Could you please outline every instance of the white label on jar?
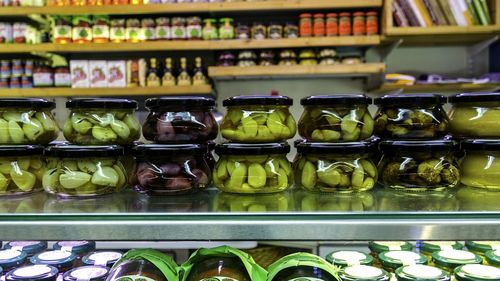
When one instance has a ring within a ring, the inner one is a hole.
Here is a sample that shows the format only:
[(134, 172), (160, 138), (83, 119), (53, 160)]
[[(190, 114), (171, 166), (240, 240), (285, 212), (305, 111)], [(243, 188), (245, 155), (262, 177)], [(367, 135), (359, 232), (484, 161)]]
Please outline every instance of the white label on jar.
[(54, 82), (55, 86), (71, 86), (71, 74), (69, 73), (55, 73), (54, 76)]
[(476, 256), (472, 253), (467, 251), (459, 250), (445, 250), (437, 252), (439, 253), (437, 254), (445, 258), (459, 260), (468, 260), (476, 258), (474, 257)]
[(25, 23), (14, 23), (13, 28), (13, 38), (25, 38), (27, 37), (27, 33), (28, 25)]
[(500, 278), (500, 269), (495, 267), (483, 265), (475, 264), (467, 264), (462, 267), (462, 271), (474, 277), (490, 279), (495, 280), (499, 280)]
[(89, 256), (89, 259), (94, 261), (94, 265), (99, 265), (106, 266), (108, 261), (112, 261), (120, 259), (122, 256), (122, 254), (117, 252), (99, 252)]
[(125, 40), (126, 38), (126, 29), (123, 27), (111, 27), (110, 30), (110, 39), (113, 40)]
[(73, 27), (72, 31), (72, 35), (73, 41), (80, 40), (91, 41), (92, 39), (92, 29), (89, 27)]
[(1, 42), (12, 42), (13, 36), (13, 28), (11, 24), (9, 23), (0, 23), (0, 39), (4, 40)]
[(144, 38), (141, 38), (143, 33), (142, 32), (141, 28), (137, 27), (127, 27), (126, 30), (126, 39), (129, 40), (141, 40)]
[(34, 73), (33, 76), (33, 84), (36, 86), (53, 86), (53, 78), (52, 73), (48, 73), (46, 72), (44, 73)]
[(0, 251), (0, 260), (6, 260), (18, 257), (19, 256), (23, 253), (19, 251), (11, 249), (6, 249), (8, 250), (4, 250)]
[(24, 248), (24, 247), (36, 245), (40, 243), (40, 241), (12, 241), (8, 243), (11, 247), (11, 249), (16, 250), (22, 251)]
[(357, 278), (374, 278), (382, 275), (383, 273), (384, 272), (380, 269), (375, 267), (362, 265), (357, 265), (355, 266), (345, 267), (344, 272), (348, 275)]
[(58, 260), (68, 258), (70, 255), (71, 257), (71, 252), (67, 251), (57, 250), (53, 250), (55, 251), (50, 251), (42, 253), (38, 255), (38, 258), (42, 260)]
[(156, 31), (155, 27), (143, 27), (142, 29), (143, 33), (142, 37), (143, 35), (144, 40), (155, 40), (156, 38)]
[(145, 276), (137, 275), (124, 275), (126, 276), (122, 276), (114, 280), (115, 281), (137, 281), (135, 280), (142, 281), (156, 281), (156, 280)]
[(342, 260), (346, 261), (349, 265), (359, 265), (361, 260), (365, 259), (367, 257), (364, 254), (356, 251), (340, 251), (335, 253), (331, 256), (335, 259)]
[(238, 280), (233, 278), (221, 276), (213, 276), (213, 277), (201, 279), (200, 281), (238, 281)]
[(20, 277), (30, 277), (43, 275), (49, 273), (51, 270), (48, 266), (44, 265), (31, 265), (33, 266), (28, 266), (17, 269), (13, 272), (14, 275)]
[(155, 29), (155, 38), (158, 39), (170, 39), (171, 35), (171, 31), (169, 26), (157, 26)]
[(389, 250), (401, 250), (402, 246), (406, 244), (405, 242), (401, 241), (374, 241), (375, 244), (377, 244), (388, 247)]
[(95, 267), (84, 267), (82, 268), (78, 268), (73, 271), (72, 271), (70, 275), (78, 280), (89, 280), (98, 277), (103, 276), (107, 274), (107, 269), (103, 268)]
[(62, 38), (71, 38), (72, 34), (72, 27), (68, 25), (56, 25), (54, 28), (54, 37), (55, 39)]
[(409, 266), (405, 266), (402, 271), (407, 274), (414, 277), (428, 279), (432, 279), (440, 277), (443, 273), (440, 269), (434, 267), (423, 265), (413, 265)]
[(109, 39), (110, 33), (109, 26), (107, 25), (94, 25), (92, 28), (93, 38), (108, 39)]
[(395, 260), (397, 260), (401, 261), (403, 265), (414, 265), (416, 260), (420, 259), (420, 258), (419, 254), (409, 251), (391, 251), (386, 253), (386, 256)]
[[(290, 279), (287, 281), (323, 281), (325, 280), (317, 278), (311, 277), (299, 277), (297, 278)], [(224, 281), (226, 280), (222, 280), (220, 281)]]
[(452, 250), (454, 245), (457, 243), (453, 241), (431, 241), (433, 242), (428, 242), (428, 244), (437, 246), (442, 250)]

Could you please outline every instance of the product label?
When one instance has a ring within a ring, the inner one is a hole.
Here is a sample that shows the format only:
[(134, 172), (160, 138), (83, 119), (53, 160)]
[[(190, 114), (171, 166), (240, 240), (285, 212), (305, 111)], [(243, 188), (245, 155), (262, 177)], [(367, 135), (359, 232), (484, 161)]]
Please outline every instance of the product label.
[(6, 260), (11, 259), (17, 257), (21, 255), (21, 252), (17, 250), (7, 249), (9, 250), (4, 250), (0, 251), (0, 260)]
[(110, 37), (110, 33), (109, 26), (107, 25), (95, 25), (92, 27), (92, 31), (94, 39), (107, 39)]
[(26, 38), (27, 36), (27, 31), (28, 27), (27, 24), (23, 23), (15, 23), (13, 27), (13, 38)]
[(404, 265), (412, 265), (416, 263), (414, 262), (420, 258), (420, 256), (416, 253), (408, 251), (390, 251), (392, 252), (387, 252), (386, 255), (387, 257), (392, 259), (401, 261)]
[(5, 42), (9, 43), (12, 42), (13, 36), (13, 29), (11, 24), (5, 23), (0, 23), (0, 42), (6, 43)]
[(98, 252), (100, 253), (96, 253), (89, 256), (89, 259), (94, 261), (94, 265), (97, 265), (106, 266), (108, 261), (112, 261), (117, 260), (121, 258), (122, 254), (117, 252)]
[(202, 36), (202, 30), (201, 26), (198, 26), (194, 25), (192, 26), (188, 26), (187, 28), (187, 32), (188, 38), (201, 38)]
[(40, 243), (39, 241), (13, 241), (8, 244), (11, 246), (11, 249), (16, 250), (22, 251), (24, 247), (36, 245)]
[(174, 39), (185, 39), (186, 37), (186, 27), (182, 26), (173, 26), (171, 30), (171, 38)]
[(438, 253), (438, 255), (444, 257), (444, 258), (460, 260), (468, 260), (476, 258), (474, 257), (476, 256), (472, 253), (467, 251), (459, 250), (443, 250)]
[(141, 34), (141, 28), (137, 27), (127, 27), (126, 30), (126, 39), (129, 40), (140, 40)]
[(52, 86), (53, 84), (53, 75), (50, 73), (34, 73), (33, 76), (33, 82), (35, 86)]
[(92, 29), (89, 27), (73, 27), (72, 32), (72, 37), (74, 41), (80, 40), (87, 41), (91, 41), (92, 39)]
[(354, 266), (346, 267), (344, 270), (346, 274), (353, 277), (362, 279), (363, 278), (367, 279), (372, 278), (374, 278), (382, 275), (383, 271), (380, 269), (375, 267), (362, 265), (358, 265)]
[(38, 255), (38, 258), (42, 260), (58, 260), (68, 258), (71, 254), (71, 252), (58, 250), (53, 250), (55, 251), (50, 251), (42, 253)]
[(500, 269), (495, 267), (476, 264), (467, 264), (462, 267), (462, 271), (466, 273), (475, 277), (484, 278), (489, 279), (496, 280), (500, 279)]
[(171, 31), (169, 26), (157, 26), (155, 29), (155, 38), (159, 40), (164, 39), (170, 39), (171, 35)]
[(156, 280), (145, 276), (137, 275), (125, 275), (127, 276), (122, 276), (114, 280), (115, 281), (156, 281)]
[(108, 87), (124, 87), (126, 86), (125, 73), (125, 62), (119, 63), (110, 63), (110, 61), (108, 61)]
[(67, 73), (55, 73), (54, 76), (54, 82), (55, 86), (71, 86), (71, 74)]
[(90, 79), (91, 87), (106, 87), (107, 85), (106, 70), (106, 65), (104, 64), (105, 65), (100, 65), (92, 66), (90, 70)]
[(106, 275), (108, 271), (104, 268), (94, 267), (85, 267), (83, 268), (75, 269), (75, 270), (71, 272), (71, 276), (75, 278), (77, 279), (75, 280), (88, 280)]
[(325, 280), (317, 278), (311, 277), (299, 277), (297, 278), (287, 280), (290, 281), (323, 281)]
[(62, 38), (71, 38), (72, 34), (72, 27), (67, 25), (58, 25), (54, 27), (54, 37), (55, 39)]
[(201, 279), (200, 281), (238, 281), (238, 280), (233, 278), (221, 276), (214, 276), (210, 278)]
[(144, 40), (155, 40), (156, 36), (156, 28), (154, 27), (142, 27), (143, 35)]
[(14, 275), (20, 277), (27, 277), (38, 276), (49, 273), (51, 270), (48, 266), (44, 265), (35, 265), (31, 266), (28, 266), (19, 268), (14, 271)]
[(110, 30), (110, 38), (111, 40), (115, 40), (122, 41), (126, 39), (126, 29), (122, 27), (112, 27)]
[(407, 266), (403, 268), (403, 272), (411, 276), (419, 278), (428, 279), (433, 279), (438, 278), (444, 273), (439, 269), (434, 267), (423, 265), (413, 265), (411, 266)]

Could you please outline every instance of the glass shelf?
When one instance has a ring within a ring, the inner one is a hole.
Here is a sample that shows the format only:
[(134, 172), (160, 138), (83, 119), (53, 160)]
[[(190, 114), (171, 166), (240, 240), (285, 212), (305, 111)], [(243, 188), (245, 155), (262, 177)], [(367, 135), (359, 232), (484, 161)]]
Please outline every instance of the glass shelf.
[(309, 193), (296, 190), (284, 193), (263, 195), (239, 195), (223, 193), (211, 189), (194, 195), (163, 197), (152, 197), (128, 191), (121, 194), (85, 199), (63, 199), (40, 193), (29, 196), (0, 199), (0, 239), (51, 239), (143, 240), (313, 240), (432, 239), (448, 240), (479, 239), (497, 239), (500, 235), (500, 192), (487, 191), (462, 187), (446, 193), (407, 193), (380, 188), (368, 193), (340, 194)]

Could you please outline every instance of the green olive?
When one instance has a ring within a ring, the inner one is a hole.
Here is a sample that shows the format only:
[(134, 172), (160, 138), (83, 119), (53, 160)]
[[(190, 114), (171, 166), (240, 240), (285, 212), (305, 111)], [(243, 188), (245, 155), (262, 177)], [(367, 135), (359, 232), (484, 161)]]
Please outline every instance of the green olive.
[(33, 189), (35, 185), (36, 181), (36, 176), (33, 174), (25, 170), (15, 169), (11, 169), (10, 174), (11, 178), (17, 187), (23, 191), (29, 191)]
[(77, 171), (64, 171), (64, 174), (61, 174), (59, 178), (60, 183), (64, 188), (69, 189), (75, 189), (80, 187), (87, 183), (91, 180), (92, 176), (86, 173)]
[(0, 118), (0, 142), (1, 144), (5, 144), (9, 143), (9, 134), (10, 136), (9, 129), (9, 125), (8, 121), (5, 120)]
[(97, 185), (113, 187), (117, 187), (117, 186), (119, 180), (119, 176), (117, 172), (111, 167), (100, 167), (92, 176), (91, 182)]

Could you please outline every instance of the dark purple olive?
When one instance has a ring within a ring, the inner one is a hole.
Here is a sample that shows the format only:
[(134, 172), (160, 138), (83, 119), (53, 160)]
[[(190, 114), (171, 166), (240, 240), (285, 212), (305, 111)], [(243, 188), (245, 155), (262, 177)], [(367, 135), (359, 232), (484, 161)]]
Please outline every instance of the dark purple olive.
[(209, 179), (207, 175), (202, 170), (198, 169), (195, 169), (191, 171), (192, 173), (195, 177), (195, 182), (196, 182), (201, 185), (206, 185), (209, 183)]
[(181, 167), (177, 164), (173, 163), (169, 163), (161, 165), (161, 169), (166, 176), (175, 176), (179, 175), (181, 171)]
[(175, 190), (184, 190), (191, 189), (192, 187), (191, 182), (187, 179), (183, 177), (172, 177), (166, 181), (165, 187), (168, 189)]

